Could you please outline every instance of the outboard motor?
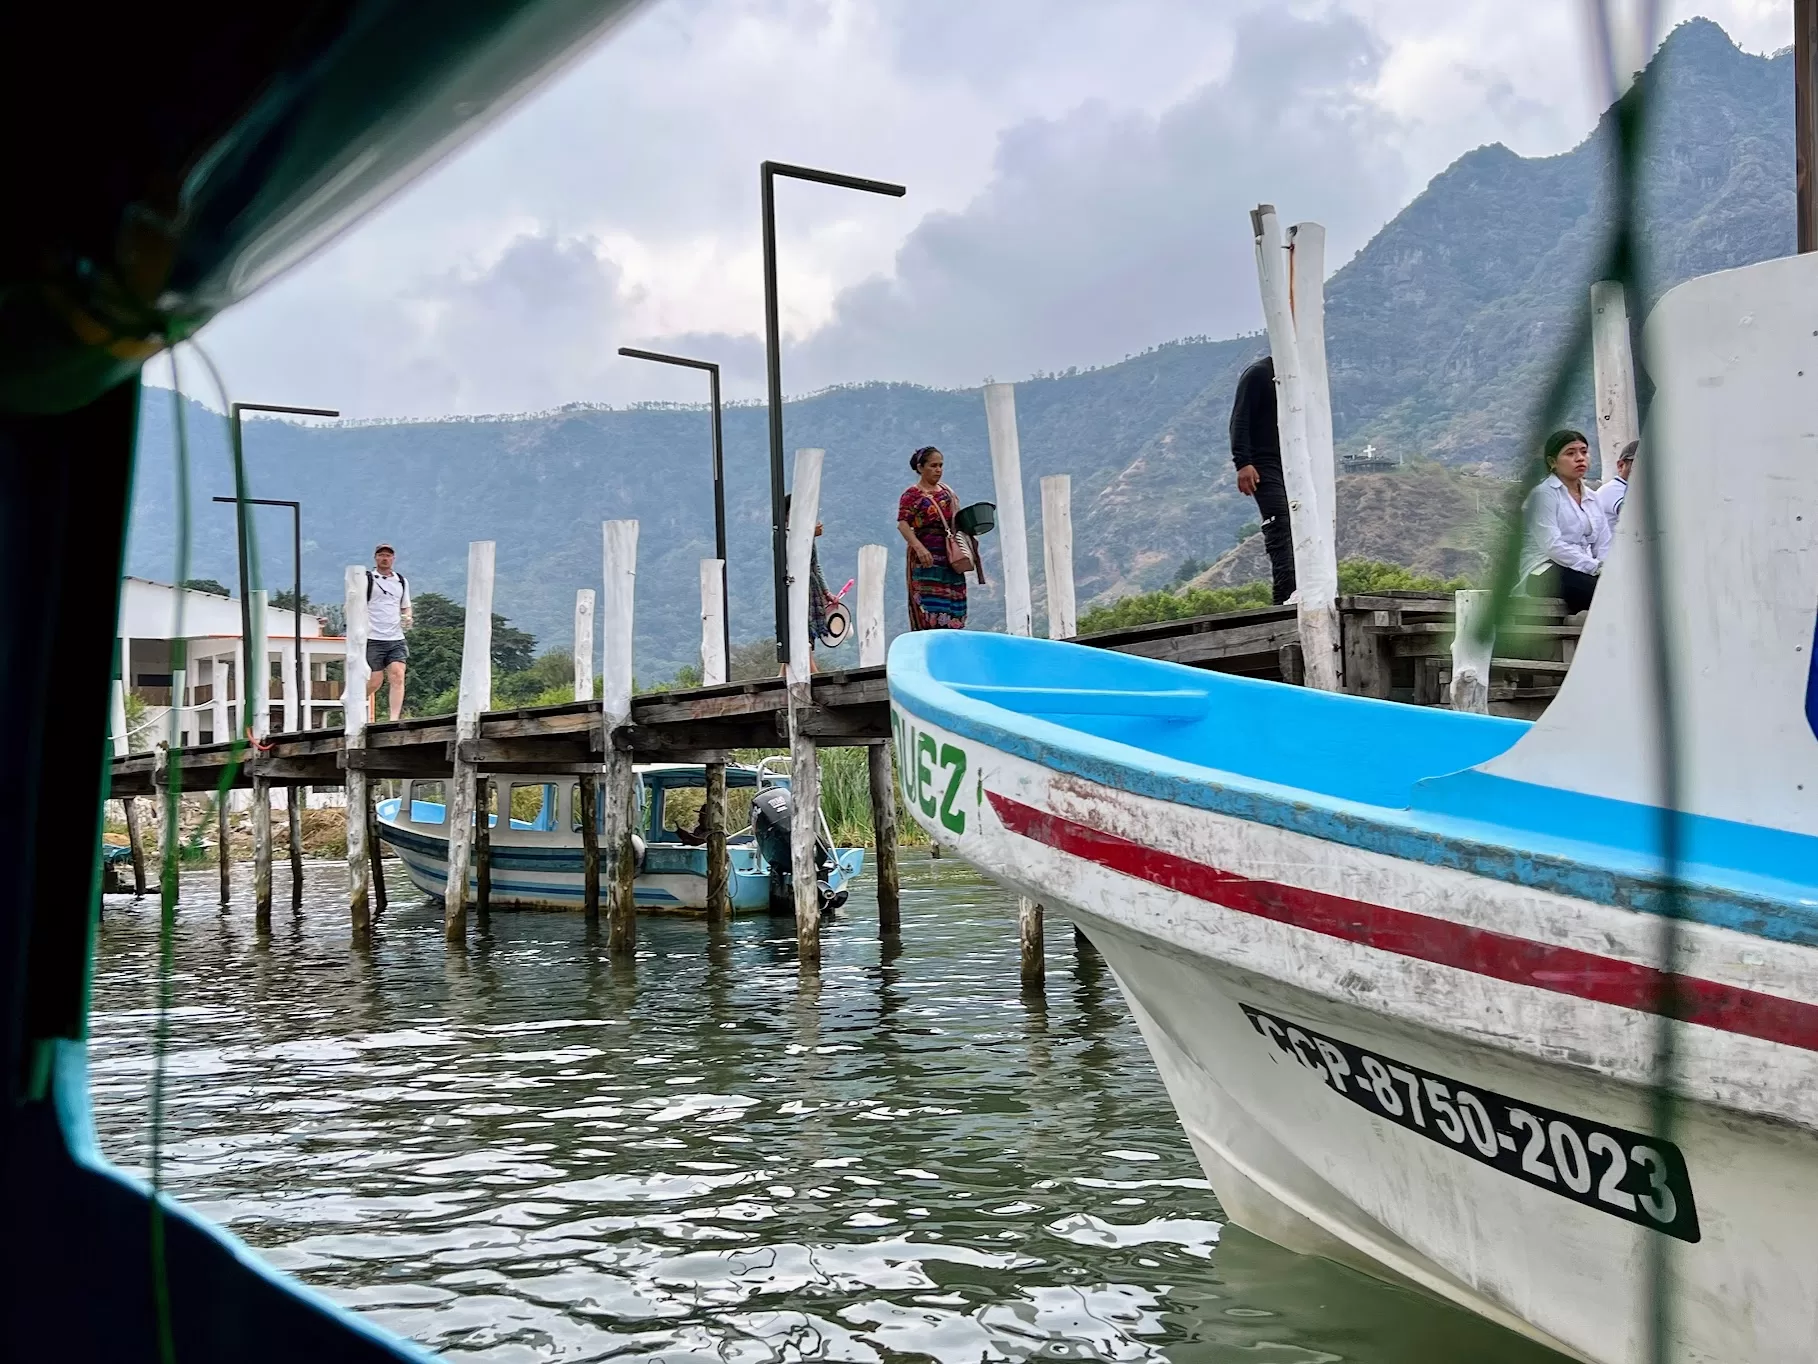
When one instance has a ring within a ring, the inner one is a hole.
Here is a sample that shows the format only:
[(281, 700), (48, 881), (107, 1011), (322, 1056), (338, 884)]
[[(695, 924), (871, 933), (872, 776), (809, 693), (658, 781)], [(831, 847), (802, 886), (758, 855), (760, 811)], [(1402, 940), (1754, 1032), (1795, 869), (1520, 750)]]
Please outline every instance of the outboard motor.
[[(794, 913), (791, 838), (793, 811), (792, 795), (789, 789), (778, 785), (763, 787), (754, 797), (751, 808), (752, 831), (759, 852), (768, 865), (770, 906), (773, 913)], [(831, 850), (824, 839), (817, 837), (815, 851), (820, 909), (826, 914), (845, 904), (847, 892), (831, 888), (830, 879), (834, 864)]]

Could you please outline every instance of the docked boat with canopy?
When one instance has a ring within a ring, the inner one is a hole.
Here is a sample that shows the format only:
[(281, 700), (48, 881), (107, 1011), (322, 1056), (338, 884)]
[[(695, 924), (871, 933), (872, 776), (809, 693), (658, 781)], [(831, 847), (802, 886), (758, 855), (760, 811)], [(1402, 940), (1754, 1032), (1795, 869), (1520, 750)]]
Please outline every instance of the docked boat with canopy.
[[(1583, 1361), (1640, 1364), (1651, 1355), (1651, 1267), (1667, 1252), (1671, 1358), (1737, 1364), (1810, 1358), (1818, 1338), (1818, 549), (1818, 257), (1802, 256), (1695, 279), (1660, 300), (1645, 331), (1655, 397), (1636, 488), (1656, 500), (1666, 637), (1658, 655), (1637, 503), (1631, 498), (1563, 691), (1533, 724), (1229, 677), (1065, 643), (942, 631), (899, 638), (888, 659), (905, 805), (936, 839), (1017, 891), (1076, 917), (1116, 974), (1206, 1173), (1231, 1219), (1268, 1238), (1452, 1300)], [(1662, 687), (1677, 701), (1678, 808), (1661, 808)], [(1718, 478), (1708, 462), (1713, 449), (1738, 452)]]

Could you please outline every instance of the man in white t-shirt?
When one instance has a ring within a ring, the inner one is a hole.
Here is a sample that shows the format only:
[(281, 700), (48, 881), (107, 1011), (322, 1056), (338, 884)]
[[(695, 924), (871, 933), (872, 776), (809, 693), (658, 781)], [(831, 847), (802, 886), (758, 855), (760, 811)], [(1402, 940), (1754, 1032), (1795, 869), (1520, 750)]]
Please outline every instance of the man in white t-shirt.
[(1603, 483), (1592, 495), (1613, 534), (1615, 530), (1627, 495), (1629, 481), (1638, 451), (1639, 440), (1631, 440), (1618, 455), (1615, 475)]
[(382, 680), (388, 680), (390, 719), (397, 722), (403, 709), (408, 648), (404, 634), (414, 623), (407, 579), (394, 572), (395, 550), (390, 544), (381, 542), (374, 550), (374, 568), (367, 573), (368, 640), (367, 645), (369, 718), (376, 720), (376, 695)]

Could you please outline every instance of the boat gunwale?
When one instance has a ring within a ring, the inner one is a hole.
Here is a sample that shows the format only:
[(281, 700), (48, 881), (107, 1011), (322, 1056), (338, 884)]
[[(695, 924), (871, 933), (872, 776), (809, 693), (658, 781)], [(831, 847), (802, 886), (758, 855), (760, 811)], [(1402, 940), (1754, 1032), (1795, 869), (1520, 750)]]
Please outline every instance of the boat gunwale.
[[(894, 642), (888, 664), (892, 704), (968, 738), (1020, 758), (1112, 789), (1319, 838), (1327, 842), (1657, 916), (1671, 915), (1761, 938), (1818, 947), (1818, 888), (1788, 879), (1710, 862), (1682, 861), (1676, 886), (1664, 877), (1658, 858), (1633, 848), (1573, 839), (1432, 809), (1375, 805), (1190, 762), (967, 696), (931, 671), (925, 655), (943, 640), (911, 634)], [(1201, 687), (1234, 691), (1284, 685), (1143, 659), (1143, 665), (1183, 668)], [(1494, 777), (1508, 789), (1589, 801), (1615, 812), (1650, 811), (1624, 802)], [(1403, 705), (1373, 698), (1321, 693), (1322, 699), (1365, 707)], [(1017, 639), (1016, 646), (1077, 648), (1068, 642)], [(1685, 824), (1729, 825), (1733, 822), (1682, 813)], [(1792, 840), (1805, 836), (1753, 826), (1739, 827)], [(1489, 836), (1491, 830), (1523, 838), (1521, 842)], [(1428, 783), (1460, 774), (1435, 773)]]

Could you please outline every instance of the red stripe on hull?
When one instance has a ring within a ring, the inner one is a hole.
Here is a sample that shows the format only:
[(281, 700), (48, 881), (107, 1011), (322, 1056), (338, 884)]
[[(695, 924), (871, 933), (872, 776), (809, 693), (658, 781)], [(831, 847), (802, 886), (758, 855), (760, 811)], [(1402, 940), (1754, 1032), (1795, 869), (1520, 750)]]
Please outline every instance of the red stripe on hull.
[(1024, 804), (994, 792), (986, 792), (994, 811), (1011, 832), (1128, 876), (1233, 910), (1391, 953), (1534, 988), (1654, 1014), (1666, 1012), (1669, 987), (1678, 992), (1677, 1017), (1699, 1025), (1810, 1051), (1818, 1051), (1818, 1006), (1698, 978), (1670, 975), (1656, 968), (1299, 887), (1249, 878), (1141, 844)]

